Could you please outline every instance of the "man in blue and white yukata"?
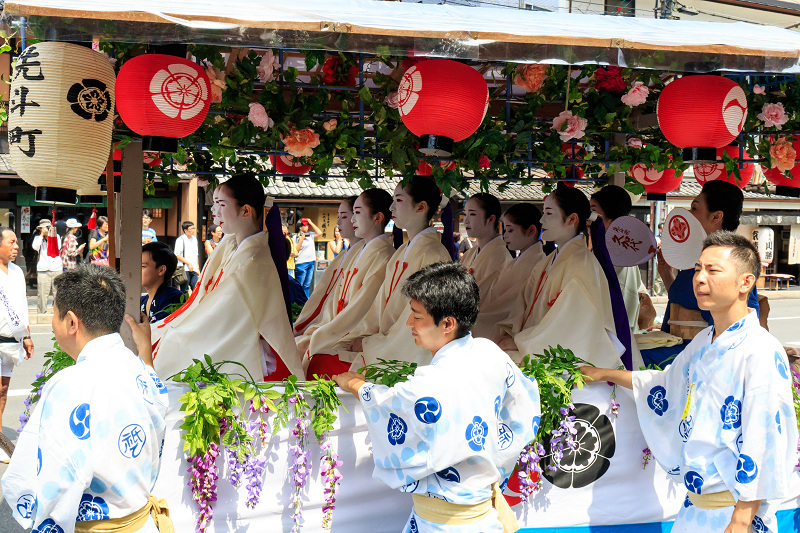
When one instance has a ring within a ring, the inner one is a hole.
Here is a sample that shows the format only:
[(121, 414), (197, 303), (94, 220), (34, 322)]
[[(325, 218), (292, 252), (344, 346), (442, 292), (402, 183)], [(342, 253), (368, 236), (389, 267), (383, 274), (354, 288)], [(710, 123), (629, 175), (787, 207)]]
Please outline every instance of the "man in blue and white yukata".
[(419, 367), (407, 381), (390, 387), (366, 383), (363, 375), (351, 372), (333, 376), (341, 388), (358, 396), (364, 410), (372, 443), (375, 466), (373, 476), (389, 486), (412, 494), (414, 508), (403, 530), (407, 533), (457, 532), (466, 533), (516, 531), (519, 527), (499, 488), (511, 474), (521, 450), (534, 439), (540, 423), (539, 389), (535, 380), (527, 378), (504, 352), (488, 339), (473, 338), (469, 332), (477, 316), (479, 305), (479, 290), (473, 277), (459, 264), (441, 262), (425, 267), (410, 277), (401, 290), (411, 301), (411, 314), (407, 322), (417, 345), (434, 353), (431, 365)]
[(31, 417), (20, 436), (9, 467), (2, 480), (3, 495), (11, 507), (15, 519), (25, 528), (33, 527), (33, 533), (64, 533), (96, 531), (123, 533), (169, 531), (170, 521), (161, 512), (164, 501), (158, 502), (150, 493), (158, 475), (165, 428), (167, 390), (153, 370), (125, 346), (119, 332), (125, 309), (125, 289), (119, 274), (106, 266), (86, 265), (65, 272), (55, 279), (56, 289), (52, 327), (60, 348), (76, 360), (76, 364), (57, 373), (45, 385)]
[(642, 431), (655, 459), (676, 481), (686, 486), (688, 494), (671, 532), (736, 533), (778, 531), (775, 510), (790, 495), (790, 478), (796, 474), (798, 430), (793, 404), (792, 383), (787, 357), (780, 343), (761, 327), (756, 312), (747, 306), (748, 297), (760, 272), (759, 254), (749, 240), (731, 232), (719, 231), (708, 237), (695, 268), (693, 288), (699, 307), (712, 313), (714, 324), (699, 333), (666, 370), (627, 371), (582, 367), (582, 373), (596, 381), (609, 381), (633, 389)]

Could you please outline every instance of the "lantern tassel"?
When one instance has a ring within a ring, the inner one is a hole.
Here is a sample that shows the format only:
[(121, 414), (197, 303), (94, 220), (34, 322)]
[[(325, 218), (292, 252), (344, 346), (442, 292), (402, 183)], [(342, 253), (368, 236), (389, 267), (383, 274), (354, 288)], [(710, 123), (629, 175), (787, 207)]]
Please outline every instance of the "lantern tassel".
[(52, 211), (52, 223), (48, 231), (47, 244), (47, 253), (48, 257), (58, 257), (60, 252), (58, 244), (58, 237), (55, 225), (55, 208)]
[(93, 206), (93, 208), (91, 216), (87, 224), (87, 228), (91, 230), (97, 229), (96, 221), (97, 215), (97, 213), (96, 206)]

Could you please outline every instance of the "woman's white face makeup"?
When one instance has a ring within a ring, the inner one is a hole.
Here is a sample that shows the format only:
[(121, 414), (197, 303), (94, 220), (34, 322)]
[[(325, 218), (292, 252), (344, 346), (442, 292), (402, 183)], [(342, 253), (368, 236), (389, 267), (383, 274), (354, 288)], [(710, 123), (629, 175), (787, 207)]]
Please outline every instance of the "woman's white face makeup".
[(494, 234), (494, 224), (487, 219), (486, 212), (478, 200), (471, 198), (465, 203), (464, 222), (465, 228), (469, 237), (478, 239), (490, 236)]
[(370, 210), (362, 198), (362, 196), (359, 196), (354, 203), (353, 214), (351, 220), (355, 236), (362, 239), (367, 237), (371, 227), (375, 225)]
[(337, 219), (337, 223), (339, 232), (343, 238), (351, 239), (355, 236), (353, 228), (353, 224), (352, 220), (353, 212), (350, 208), (350, 202), (344, 201), (339, 204)]
[(414, 219), (414, 217), (419, 215), (416, 211), (416, 207), (412, 197), (408, 193), (399, 183), (394, 191), (393, 200), (390, 209), (395, 225), (403, 229), (407, 228)]
[(544, 210), (541, 218), (542, 230), (542, 240), (550, 242), (563, 243), (573, 238), (576, 234), (576, 229), (567, 223), (563, 211), (559, 206), (553, 194), (549, 194), (544, 201)]
[(536, 241), (536, 235), (530, 236), (527, 235), (527, 231), (520, 225), (516, 223), (508, 216), (503, 216), (503, 239), (508, 249), (513, 250), (521, 250), (532, 244)]
[(219, 225), (225, 233), (233, 234), (242, 233), (243, 228), (248, 220), (240, 216), (241, 209), (235, 199), (229, 195), (228, 188), (223, 185), (216, 188), (213, 194), (212, 215), (215, 223)]

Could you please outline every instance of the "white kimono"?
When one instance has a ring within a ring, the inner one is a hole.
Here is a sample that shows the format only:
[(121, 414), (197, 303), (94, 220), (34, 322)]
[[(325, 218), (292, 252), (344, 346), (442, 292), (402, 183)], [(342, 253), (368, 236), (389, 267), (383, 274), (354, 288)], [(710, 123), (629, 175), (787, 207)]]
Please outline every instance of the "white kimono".
[[(281, 285), (269, 248), (268, 235), (265, 231), (249, 236), (237, 247), (237, 240), (230, 236), (222, 241), (208, 259), (195, 289), (182, 307), (153, 328), (154, 339), (160, 337), (154, 350), (154, 365), (158, 373), (166, 379), (191, 365), (193, 359), (202, 359), (206, 353), (215, 361), (231, 360), (241, 363), (255, 379), (264, 374), (262, 360), (274, 363), (274, 357), (269, 351), (269, 346), (278, 354), (291, 372), (299, 377), (304, 374), (285, 307)], [(239, 365), (222, 365), (221, 372), (242, 374), (243, 370)]]
[[(16, 520), (25, 528), (34, 527), (34, 531), (52, 533), (73, 533), (76, 521), (120, 518), (140, 509), (146, 504), (159, 472), (161, 450), (164, 442), (167, 389), (154, 372), (135, 354), (126, 348), (118, 333), (95, 338), (86, 344), (74, 366), (64, 369), (48, 381), (30, 419), (21, 434), (9, 466), (2, 480), (2, 490)], [(158, 533), (155, 525), (150, 518), (139, 532)]]
[(0, 271), (0, 336), (18, 339), (19, 343), (0, 343), (0, 357), (6, 357), (18, 366), (24, 359), (25, 352), (21, 339), (27, 335), (29, 321), (25, 279), (23, 270), (13, 262), (8, 262), (8, 275)]
[(515, 360), (520, 360), (527, 354), (540, 354), (549, 346), (561, 345), (572, 350), (575, 355), (596, 366), (606, 368), (617, 368), (622, 364), (620, 357), (623, 348), (616, 335), (607, 280), (601, 267), (586, 245), (583, 235), (578, 235), (537, 264), (522, 295), (514, 304), (514, 308), (500, 325), (501, 330), (512, 337), (519, 351), (508, 354)]
[[(752, 309), (748, 315), (731, 326), (712, 343), (713, 326), (701, 331), (665, 371), (646, 370), (633, 372), (633, 389), (641, 428), (648, 445), (659, 465), (688, 490), (698, 494), (709, 494), (730, 491), (735, 499), (747, 501), (764, 500), (752, 524), (754, 532), (777, 531), (775, 511), (782, 500), (791, 496), (789, 489), (790, 478), (796, 475), (798, 431), (793, 402), (791, 373), (787, 357), (780, 343), (760, 326), (757, 315)], [(733, 506), (707, 511), (692, 505), (687, 496), (672, 533), (701, 531), (709, 533), (723, 533), (731, 518)]]
[(622, 294), (630, 328), (634, 333), (638, 332), (638, 319), (640, 307), (639, 291), (644, 288), (641, 277), (641, 273), (638, 266), (629, 266), (627, 267), (615, 267)]
[(496, 282), (491, 288), (488, 294), (481, 293), (481, 299), (479, 315), (472, 330), (474, 336), (496, 340), (502, 333), (498, 323), (507, 318), (514, 307), (512, 303), (519, 298), (535, 266), (545, 257), (541, 241), (534, 244), (523, 252), (516, 258), (504, 263), (501, 271)]
[(507, 263), (511, 263), (513, 259), (506, 248), (503, 238), (498, 235), (482, 248), (475, 246), (466, 251), (460, 262), (476, 279), (482, 300), (487, 296), (500, 277), (502, 271)]
[[(504, 483), (512, 472), (520, 452), (535, 436), (540, 424), (539, 390), (536, 381), (523, 375), (517, 366), (493, 342), (468, 336), (449, 342), (438, 351), (429, 365), (418, 368), (408, 381), (391, 387), (365, 383), (358, 392), (367, 421), (375, 465), (373, 477), (402, 492), (417, 493), (459, 504), (476, 504), (490, 499), (492, 482)], [(503, 532), (493, 508), (483, 520), (469, 525), (442, 525), (423, 520), (413, 511), (402, 532), (408, 533), (456, 532), (460, 533)]]
[(311, 334), (307, 354), (334, 354), (334, 345), (350, 332), (359, 326), (375, 301), (385, 278), (386, 265), (395, 252), (391, 234), (386, 234), (371, 240), (354, 255), (343, 273), (331, 299), (331, 304), (326, 310), (326, 315), (322, 324)]
[[(430, 352), (416, 346), (406, 322), (410, 314), (410, 301), (401, 292), (402, 286), (409, 276), (427, 265), (442, 261), (452, 261), (451, 257), (441, 242), (440, 236), (435, 227), (429, 227), (418, 234), (410, 242), (403, 245), (394, 253), (386, 267), (384, 280), (376, 299), (360, 325), (342, 339), (336, 346), (336, 353), (341, 361), (352, 362), (352, 370), (357, 370), (365, 365), (375, 363), (380, 358), (388, 360), (400, 360), (417, 363), (423, 365), (429, 363), (431, 358)], [(356, 353), (348, 350), (351, 340), (362, 337), (363, 353)]]

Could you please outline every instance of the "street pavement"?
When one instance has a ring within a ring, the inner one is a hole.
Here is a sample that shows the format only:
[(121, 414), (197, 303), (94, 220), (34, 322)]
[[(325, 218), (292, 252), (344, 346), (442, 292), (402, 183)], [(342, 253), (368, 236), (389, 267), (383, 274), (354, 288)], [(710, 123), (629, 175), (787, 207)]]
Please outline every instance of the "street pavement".
[[(30, 327), (35, 349), (33, 357), (16, 368), (11, 380), (8, 401), (3, 415), (2, 428), (4, 434), (15, 442), (18, 435), (15, 430), (19, 427), (19, 416), (24, 410), (24, 402), (36, 373), (42, 369), (45, 353), (53, 348), (52, 327), (48, 324), (34, 324)], [(779, 291), (780, 297), (789, 299), (770, 298), (771, 311), (769, 324), (771, 333), (787, 346), (800, 347), (800, 291)], [(10, 507), (5, 503), (0, 503), (0, 533), (20, 533), (24, 531), (11, 516)], [(656, 303), (655, 307), (659, 315), (663, 314), (666, 303)], [(5, 473), (7, 465), (0, 464), (0, 477)]]

